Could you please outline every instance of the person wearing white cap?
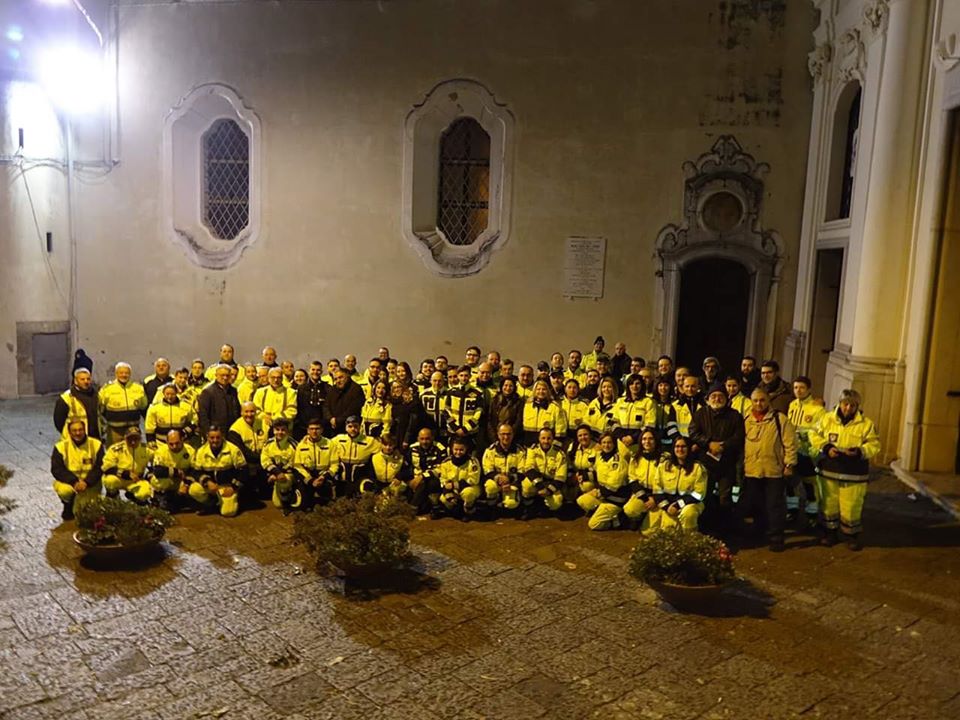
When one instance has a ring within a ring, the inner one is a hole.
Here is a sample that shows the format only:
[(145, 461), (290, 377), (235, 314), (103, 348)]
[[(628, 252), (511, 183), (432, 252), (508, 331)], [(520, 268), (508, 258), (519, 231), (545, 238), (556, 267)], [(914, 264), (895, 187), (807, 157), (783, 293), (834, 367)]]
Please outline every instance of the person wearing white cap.
[(140, 420), (146, 413), (148, 402), (143, 386), (131, 379), (131, 366), (122, 360), (115, 365), (115, 379), (103, 386), (99, 392), (99, 410), (106, 426), (105, 443), (109, 446), (122, 440), (127, 429), (131, 426), (139, 426)]

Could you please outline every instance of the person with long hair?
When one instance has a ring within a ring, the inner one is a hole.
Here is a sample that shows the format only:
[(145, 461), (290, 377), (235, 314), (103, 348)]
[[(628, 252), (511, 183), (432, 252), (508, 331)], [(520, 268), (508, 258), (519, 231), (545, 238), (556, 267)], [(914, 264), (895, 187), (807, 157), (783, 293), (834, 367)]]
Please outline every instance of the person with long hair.
[(589, 515), (588, 526), (590, 530), (602, 530), (619, 528), (621, 523), (620, 516), (625, 504), (630, 499), (630, 493), (628, 477), (629, 460), (624, 453), (619, 450), (617, 441), (612, 432), (605, 432), (600, 436), (599, 445), (600, 451), (595, 461), (596, 479), (597, 486), (592, 490), (581, 495), (577, 500), (578, 505)]
[(524, 405), (522, 415), (522, 443), (529, 448), (538, 444), (541, 429), (548, 428), (552, 430), (556, 438), (562, 440), (566, 437), (567, 429), (567, 419), (561, 407), (553, 398), (552, 388), (547, 380), (541, 379), (534, 383), (532, 394)]
[(401, 361), (397, 363), (395, 379), (390, 382), (399, 382), (406, 386), (414, 387), (416, 392), (415, 378), (412, 372), (410, 365), (405, 361)]
[(567, 418), (569, 446), (574, 445), (575, 439), (570, 436), (576, 433), (570, 433), (570, 429), (578, 429), (586, 420), (588, 409), (588, 405), (580, 396), (580, 389), (579, 382), (572, 378), (565, 381), (563, 395), (559, 402), (562, 409)]
[(389, 389), (386, 381), (378, 380), (372, 387), (369, 399), (362, 405), (361, 412), (363, 434), (375, 438), (384, 433), (390, 432), (392, 425), (392, 413), (393, 407), (389, 397)]
[(656, 433), (648, 427), (639, 436), (639, 452), (632, 458), (628, 471), (628, 477), (631, 496), (624, 507), (624, 513), (631, 521), (636, 529), (640, 529), (646, 534), (656, 531), (660, 525), (660, 511), (657, 506), (654, 496), (655, 489), (658, 485), (658, 474), (662, 457)]
[(678, 526), (686, 530), (698, 530), (699, 517), (703, 510), (707, 486), (707, 474), (705, 469), (690, 456), (690, 441), (681, 435), (674, 441), (671, 456), (660, 463), (654, 493), (654, 498), (659, 509), (659, 527), (664, 529)]
[(624, 394), (616, 402), (614, 412), (616, 419), (616, 427), (615, 434), (620, 442), (635, 455), (638, 445), (642, 431), (646, 428), (652, 428), (655, 424), (655, 411), (652, 399), (646, 397), (643, 380), (639, 375), (633, 374), (628, 377)]
[(653, 398), (654, 404), (654, 429), (661, 447), (666, 451), (670, 450), (675, 438), (680, 434), (677, 426), (676, 411), (674, 406), (673, 381), (667, 376), (660, 376), (655, 383), (656, 393)]
[(596, 398), (589, 403), (587, 415), (587, 421), (597, 436), (613, 431), (617, 423), (615, 410), (618, 394), (616, 384), (611, 377), (606, 377), (600, 383)]
[(486, 432), (486, 446), (496, 441), (498, 428), (505, 423), (513, 428), (515, 434), (519, 433), (521, 427), (524, 404), (523, 399), (516, 393), (516, 379), (511, 376), (505, 376), (500, 379), (499, 391), (491, 401), (487, 415)]

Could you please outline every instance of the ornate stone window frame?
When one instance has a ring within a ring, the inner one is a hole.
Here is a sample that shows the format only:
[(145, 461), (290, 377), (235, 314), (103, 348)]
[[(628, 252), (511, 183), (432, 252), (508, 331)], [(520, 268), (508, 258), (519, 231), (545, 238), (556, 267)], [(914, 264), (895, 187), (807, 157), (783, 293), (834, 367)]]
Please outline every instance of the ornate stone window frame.
[[(404, 151), (402, 193), (402, 231), (406, 240), (421, 258), (426, 266), (440, 276), (463, 277), (476, 274), (488, 264), (493, 253), (503, 247), (509, 240), (512, 192), (514, 117), (505, 104), (498, 102), (492, 92), (480, 83), (472, 80), (458, 79), (438, 83), (407, 115), (404, 128)], [(437, 213), (440, 139), (443, 131), (459, 117), (471, 117), (481, 125), (490, 137), (490, 192), (487, 229), (470, 245), (452, 245), (437, 227)]]
[[(259, 118), (234, 89), (220, 83), (209, 83), (192, 88), (164, 118), (162, 146), (162, 213), (163, 233), (182, 249), (191, 261), (204, 268), (218, 270), (227, 269), (238, 262), (244, 250), (262, 236), (262, 217), (263, 187), (261, 157), (261, 124)], [(249, 138), (249, 218), (247, 226), (233, 239), (225, 240), (215, 237), (204, 223), (202, 201), (203, 156), (202, 141), (204, 134), (216, 121), (224, 118), (234, 120)]]
[[(655, 328), (652, 340), (654, 353), (676, 354), (681, 272), (690, 263), (700, 259), (721, 258), (735, 261), (746, 268), (751, 278), (750, 296), (744, 354), (771, 356), (773, 352), (773, 336), (780, 276), (785, 257), (782, 241), (777, 232), (761, 228), (761, 217), (764, 188), (763, 178), (769, 170), (767, 163), (759, 163), (743, 150), (733, 135), (724, 135), (717, 139), (709, 152), (700, 156), (695, 162), (684, 162), (684, 221), (680, 224), (668, 224), (661, 229), (656, 239), (655, 263), (658, 282), (654, 283)], [(709, 228), (704, 220), (704, 207), (711, 197), (721, 192), (731, 194), (741, 202), (742, 214), (738, 222), (724, 232)]]

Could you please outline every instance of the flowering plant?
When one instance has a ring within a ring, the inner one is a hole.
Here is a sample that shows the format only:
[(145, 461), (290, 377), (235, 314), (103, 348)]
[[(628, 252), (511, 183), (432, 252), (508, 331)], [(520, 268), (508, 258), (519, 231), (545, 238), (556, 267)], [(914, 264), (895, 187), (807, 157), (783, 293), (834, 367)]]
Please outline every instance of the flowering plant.
[(134, 545), (159, 539), (164, 535), (166, 528), (173, 524), (173, 518), (169, 513), (154, 507), (144, 506), (114, 498), (109, 498), (101, 496), (82, 503), (78, 503), (76, 518), (78, 529), (77, 537), (81, 542), (94, 545)]
[(664, 582), (690, 586), (722, 584), (735, 579), (735, 572), (731, 553), (725, 544), (718, 539), (696, 532), (675, 528), (661, 531), (641, 539), (633, 551), (630, 562), (629, 573), (642, 582)]

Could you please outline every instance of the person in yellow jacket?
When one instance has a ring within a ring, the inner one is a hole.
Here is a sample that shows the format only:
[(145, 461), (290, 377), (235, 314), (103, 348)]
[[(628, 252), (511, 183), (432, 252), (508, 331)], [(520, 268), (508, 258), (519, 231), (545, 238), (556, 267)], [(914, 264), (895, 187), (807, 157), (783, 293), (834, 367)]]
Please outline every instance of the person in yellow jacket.
[(522, 445), (515, 442), (513, 426), (503, 423), (497, 430), (497, 441), (485, 450), (482, 457), (483, 487), (488, 507), (492, 510), (499, 509), (511, 515), (517, 512), (520, 505), (521, 491), (521, 471), (525, 463), (526, 452)]
[(617, 424), (617, 419), (615, 411), (618, 395), (616, 383), (611, 377), (601, 379), (596, 398), (589, 403), (587, 415), (587, 421), (597, 437), (608, 432), (613, 432)]
[[(479, 461), (470, 454), (469, 443), (463, 438), (454, 438), (450, 448), (450, 455), (439, 465), (437, 472), (439, 481), (438, 512), (442, 506), (442, 511), (466, 521), (474, 517), (481, 494), (481, 466)], [(434, 518), (440, 513), (435, 511)]]
[(379, 437), (380, 449), (370, 460), (370, 478), (360, 481), (360, 493), (383, 493), (388, 494), (395, 498), (405, 499), (406, 485), (403, 480), (404, 468), (404, 456), (398, 449), (398, 444), (396, 438), (387, 432)]
[(483, 410), (483, 392), (470, 382), (472, 369), (465, 365), (459, 368), (456, 375), (458, 384), (447, 391), (443, 397), (444, 416), (446, 424), (447, 435), (451, 439), (456, 436), (465, 438), (473, 447), (480, 428)]
[(243, 490), (242, 472), (247, 465), (242, 452), (236, 445), (227, 441), (223, 431), (218, 425), (212, 425), (207, 432), (207, 441), (196, 453), (194, 459), (194, 476), (196, 481), (190, 485), (189, 495), (200, 507), (202, 512), (214, 512), (218, 509), (221, 516), (230, 517), (236, 516), (240, 508), (240, 494)]
[(657, 505), (655, 493), (659, 491), (660, 485), (659, 473), (662, 456), (655, 431), (648, 428), (640, 434), (637, 454), (631, 459), (628, 471), (629, 488), (632, 495), (624, 506), (624, 513), (634, 526), (646, 535), (660, 528), (661, 511)]
[(741, 380), (735, 375), (728, 375), (725, 380), (725, 387), (729, 400), (729, 406), (739, 412), (744, 419), (749, 415), (752, 409), (752, 400), (741, 392)]
[(172, 512), (180, 509), (189, 489), (193, 469), (195, 450), (190, 446), (185, 444), (182, 433), (175, 429), (169, 431), (165, 437), (164, 442), (160, 442), (150, 461), (149, 472), (153, 501), (159, 508)]
[(392, 412), (393, 405), (390, 400), (388, 386), (386, 382), (378, 380), (373, 385), (368, 398), (361, 408), (361, 416), (364, 435), (377, 438), (384, 434), (389, 434), (393, 423)]
[(612, 432), (605, 432), (600, 436), (599, 443), (600, 450), (595, 463), (596, 479), (597, 487), (579, 496), (577, 502), (581, 509), (589, 515), (588, 526), (590, 530), (603, 530), (619, 528), (621, 523), (620, 515), (630, 495), (628, 475), (630, 457), (620, 450)]
[(104, 439), (108, 446), (122, 440), (126, 431), (130, 426), (139, 425), (141, 419), (147, 411), (147, 399), (142, 385), (131, 379), (131, 366), (124, 362), (118, 362), (114, 368), (115, 379), (104, 385), (99, 392), (99, 408), (106, 427)]
[(258, 411), (258, 416), (261, 420), (265, 428), (271, 428), (274, 419), (282, 418), (292, 423), (297, 415), (297, 402), (296, 391), (284, 386), (282, 379), (282, 372), (278, 366), (270, 370), (268, 374), (268, 386), (257, 390), (254, 394), (253, 402)]
[(817, 452), (818, 474), (818, 501), (823, 529), (822, 544), (831, 545), (836, 542), (838, 527), (851, 550), (861, 550), (862, 511), (869, 479), (870, 460), (879, 454), (881, 447), (876, 427), (860, 410), (861, 398), (856, 390), (846, 389), (841, 392), (837, 408), (822, 416), (818, 428), (809, 435), (812, 449)]
[(625, 393), (616, 402), (614, 407), (615, 425), (614, 434), (618, 439), (633, 455), (640, 451), (638, 449), (641, 432), (646, 428), (654, 428), (656, 423), (656, 414), (653, 400), (645, 395), (644, 380), (636, 374), (628, 376)]
[(257, 497), (265, 499), (272, 496), (272, 488), (267, 485), (266, 477), (261, 464), (261, 453), (268, 440), (268, 429), (256, 407), (251, 401), (241, 405), (241, 415), (230, 426), (226, 435), (226, 441), (236, 446), (244, 456), (245, 466), (241, 473), (247, 497)]
[(111, 445), (104, 454), (102, 471), (104, 488), (108, 497), (118, 497), (120, 490), (124, 490), (127, 498), (141, 504), (145, 503), (152, 498), (152, 489), (148, 469), (153, 453), (141, 442), (142, 438), (138, 427), (130, 426), (125, 433), (123, 441)]
[(360, 418), (356, 416), (348, 416), (345, 423), (345, 433), (336, 436), (332, 442), (334, 455), (341, 471), (336, 490), (337, 496), (357, 496), (363, 479), (369, 479), (371, 475), (370, 461), (381, 448), (378, 440), (363, 434)]
[(522, 492), (523, 514), (528, 517), (540, 510), (540, 506), (551, 513), (558, 513), (564, 505), (564, 491), (567, 481), (567, 458), (561, 447), (557, 445), (554, 430), (545, 426), (539, 433), (537, 445), (527, 450), (524, 464), (521, 470), (523, 477), (521, 487)]
[(693, 460), (690, 455), (690, 441), (684, 437), (678, 437), (673, 444), (672, 455), (660, 463), (653, 489), (653, 496), (658, 512), (657, 529), (681, 528), (690, 531), (698, 530), (699, 518), (703, 510), (707, 487), (707, 473), (701, 464)]
[[(245, 363), (243, 366), (243, 378), (237, 386), (237, 392), (238, 398), (241, 404), (253, 400), (254, 393), (262, 386), (258, 379), (258, 370), (256, 365), (252, 363)], [(266, 380), (269, 369), (264, 368), (264, 380)]]
[(296, 501), (295, 490), (295, 474), (294, 465), (297, 447), (289, 438), (289, 421), (278, 417), (273, 424), (274, 437), (267, 441), (260, 454), (259, 463), (265, 475), (266, 486), (270, 489), (272, 502), (285, 516), (293, 509)]
[(588, 405), (580, 396), (580, 383), (575, 379), (571, 378), (566, 380), (564, 384), (564, 394), (560, 402), (561, 408), (566, 416), (568, 429), (568, 446), (572, 446), (575, 441), (574, 435), (576, 430), (585, 422), (588, 410)]
[[(744, 464), (744, 476), (736, 511), (740, 524), (749, 513), (754, 515), (755, 529), (765, 523), (770, 551), (779, 552), (784, 549), (784, 532), (786, 517), (786, 503), (785, 490), (786, 480), (793, 475), (797, 462), (797, 450), (795, 429), (787, 417), (772, 407), (769, 394), (759, 386), (751, 395), (753, 407), (750, 415), (745, 419)], [(763, 510), (755, 513), (756, 506), (761, 506)]]
[[(797, 492), (796, 504), (792, 508), (799, 509), (800, 499), (805, 500), (804, 510), (809, 520), (815, 520), (818, 512), (815, 487), (816, 481), (816, 470), (814, 462), (817, 453), (810, 445), (810, 434), (818, 428), (821, 419), (826, 412), (822, 400), (812, 396), (812, 382), (807, 376), (798, 376), (793, 381), (794, 400), (789, 404), (788, 417), (796, 429), (798, 448), (798, 458), (794, 478), (798, 492), (801, 488), (804, 493)], [(788, 512), (791, 508), (791, 497), (788, 496)]]
[(576, 428), (575, 445), (568, 452), (568, 469), (569, 477), (566, 490), (566, 501), (575, 502), (581, 495), (591, 492), (596, 486), (596, 460), (600, 451), (599, 446), (594, 439), (591, 428), (585, 424), (581, 424)]
[(593, 350), (582, 358), (582, 367), (584, 371), (589, 371), (588, 370), (597, 368), (598, 357), (604, 353), (605, 341), (602, 336), (597, 336), (593, 344)]
[(61, 516), (65, 521), (73, 519), (76, 506), (85, 501), (99, 496), (101, 492), (102, 464), (104, 453), (102, 443), (97, 439), (87, 436), (86, 424), (80, 417), (69, 421), (66, 426), (69, 437), (56, 443), (51, 454), (51, 473), (53, 477), (53, 487), (63, 506)]
[(196, 414), (193, 406), (178, 396), (176, 388), (173, 384), (166, 384), (160, 391), (163, 397), (161, 402), (157, 404), (151, 404), (147, 409), (145, 425), (147, 446), (155, 450), (157, 445), (164, 443), (168, 434), (172, 430), (179, 430), (185, 439), (191, 436), (197, 422)]
[(314, 417), (307, 423), (307, 435), (297, 444), (294, 465), (297, 476), (297, 482), (292, 503), (296, 507), (298, 499), (302, 509), (308, 510), (319, 504), (325, 504), (335, 497), (335, 481), (339, 473), (339, 464), (335, 454), (332, 441), (323, 436), (323, 419)]
[(521, 418), (523, 432), (522, 443), (528, 447), (535, 447), (539, 440), (540, 431), (544, 428), (550, 428), (554, 433), (555, 437), (561, 440), (566, 437), (568, 425), (566, 416), (559, 404), (553, 400), (551, 387), (547, 380), (537, 380), (534, 385), (531, 397), (524, 402)]

